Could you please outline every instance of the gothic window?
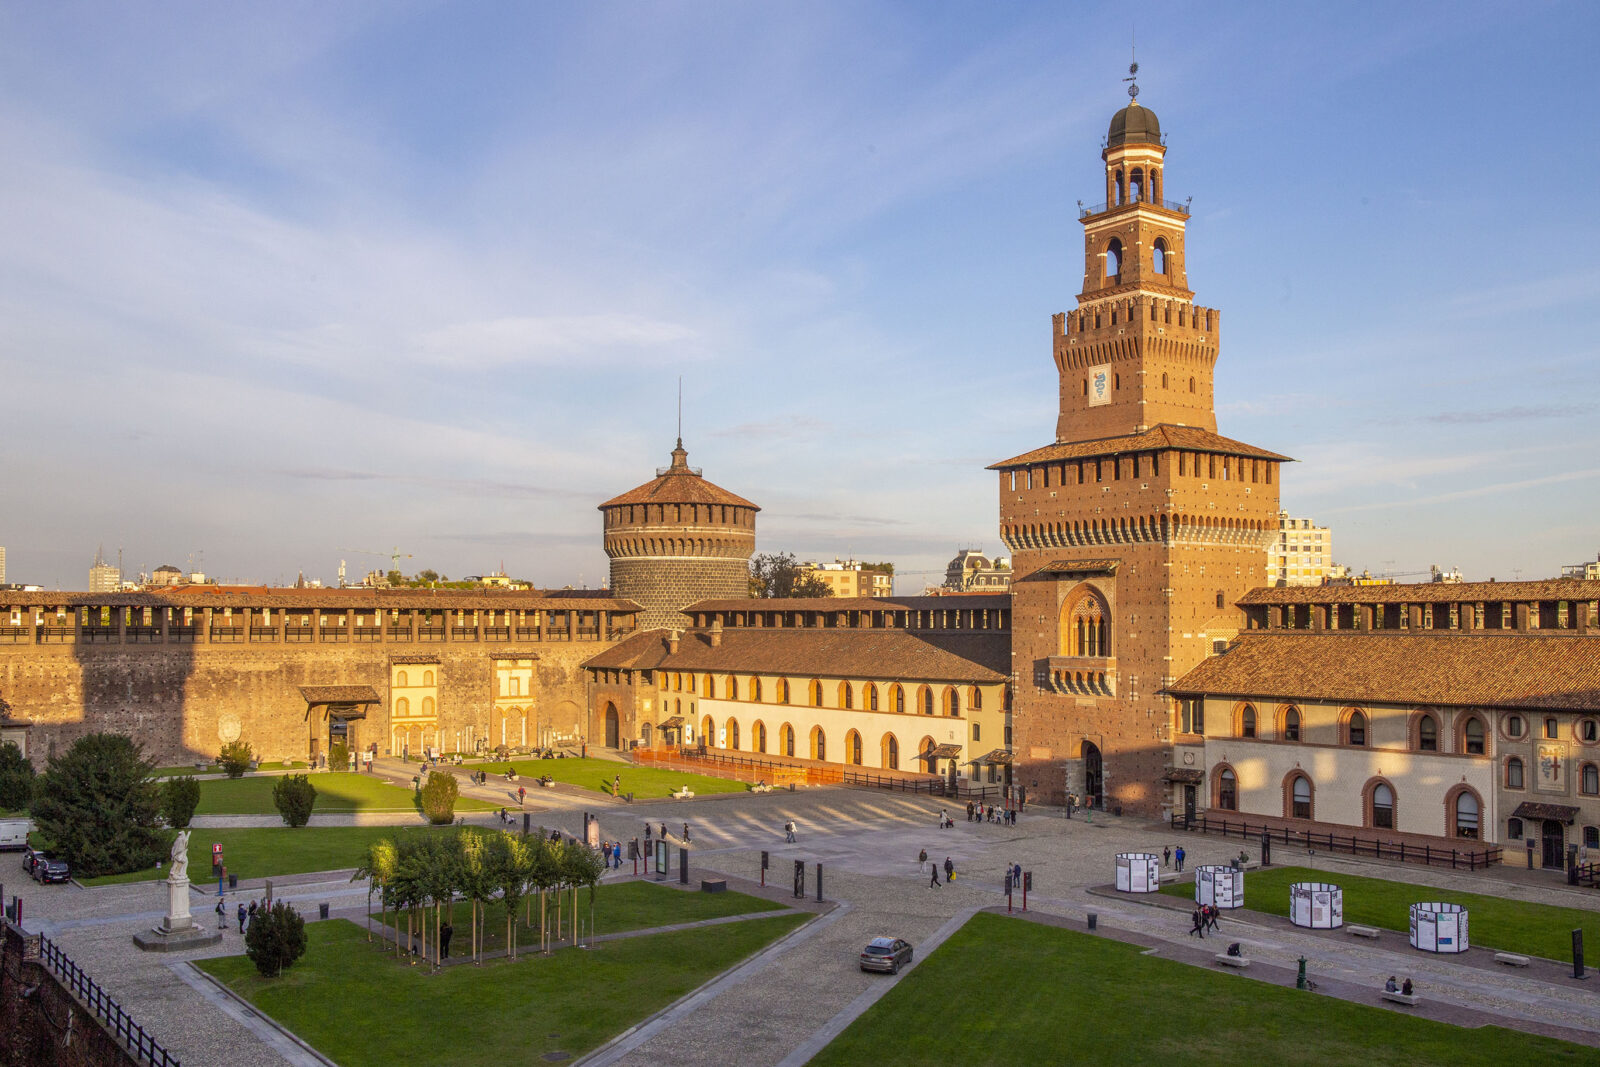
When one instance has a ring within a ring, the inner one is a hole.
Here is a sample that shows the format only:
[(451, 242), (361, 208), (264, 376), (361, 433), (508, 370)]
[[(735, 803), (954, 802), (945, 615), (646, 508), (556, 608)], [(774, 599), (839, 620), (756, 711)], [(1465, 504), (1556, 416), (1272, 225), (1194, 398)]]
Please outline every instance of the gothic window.
[(970, 703), (971, 710), (978, 711), (982, 709), (982, 705), (981, 690), (976, 686), (972, 688)]
[(924, 687), (921, 692), (922, 702), (922, 713), (930, 716), (934, 714), (934, 696), (933, 692), (930, 688)]
[(1464, 749), (1467, 754), (1480, 755), (1485, 754), (1485, 745), (1484, 726), (1480, 719), (1473, 717), (1466, 721), (1463, 728), (1463, 735)]
[(1159, 238), (1154, 242), (1153, 257), (1153, 271), (1158, 274), (1165, 274), (1167, 270), (1166, 262), (1167, 248), (1164, 238)]
[(1121, 272), (1123, 249), (1120, 239), (1112, 238), (1105, 251), (1105, 276), (1108, 281), (1116, 281)]
[(1064, 636), (1068, 645), (1067, 654), (1072, 656), (1104, 658), (1110, 656), (1109, 641), (1109, 614), (1099, 597), (1091, 593), (1086, 593), (1077, 600), (1069, 611)]
[(904, 690), (900, 685), (895, 685), (892, 689), (892, 696), (893, 710), (897, 713), (904, 713), (905, 709)]
[(752, 701), (759, 702), (763, 699), (761, 679), (753, 677), (750, 681), (750, 697)]
[(867, 693), (867, 700), (868, 710), (875, 711), (879, 710), (878, 699), (878, 692), (875, 684), (869, 682), (866, 687)]
[(946, 706), (947, 714), (951, 717), (956, 717), (960, 715), (960, 697), (958, 691), (951, 687), (946, 694)]
[(1303, 775), (1297, 775), (1293, 780), (1291, 790), (1291, 817), (1303, 819), (1311, 819), (1313, 814), (1311, 784), (1309, 779)]
[(780, 680), (780, 702), (786, 704), (790, 703), (790, 687), (787, 678)]

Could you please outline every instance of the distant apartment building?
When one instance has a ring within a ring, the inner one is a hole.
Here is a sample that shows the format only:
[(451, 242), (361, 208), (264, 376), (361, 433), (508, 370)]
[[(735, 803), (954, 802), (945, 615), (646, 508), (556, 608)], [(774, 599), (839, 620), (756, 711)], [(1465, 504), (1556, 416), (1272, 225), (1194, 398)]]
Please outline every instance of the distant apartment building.
[(1336, 574), (1332, 560), (1331, 533), (1330, 528), (1313, 526), (1311, 519), (1293, 518), (1281, 510), (1278, 515), (1278, 535), (1269, 550), (1266, 574), (1269, 585), (1278, 587), (1319, 585)]
[(801, 567), (802, 577), (811, 577), (827, 585), (835, 598), (888, 597), (893, 595), (893, 571), (865, 564), (855, 560), (836, 560), (832, 563), (804, 562)]
[[(1600, 558), (1596, 561), (1562, 566), (1562, 578), (1569, 579), (1592, 580), (1600, 580)], [(0, 581), (3, 581), (4, 567), (4, 550), (0, 548)]]
[(149, 582), (150, 587), (169, 587), (183, 584), (183, 573), (173, 565), (164, 565), (154, 569)]
[(1012, 569), (1009, 557), (996, 557), (992, 560), (980, 551), (972, 549), (963, 549), (948, 563), (944, 588), (955, 591), (1004, 592), (1010, 589)]
[(119, 567), (110, 564), (104, 559), (103, 546), (101, 546), (89, 571), (88, 588), (89, 593), (111, 593), (120, 592), (122, 587), (121, 571)]

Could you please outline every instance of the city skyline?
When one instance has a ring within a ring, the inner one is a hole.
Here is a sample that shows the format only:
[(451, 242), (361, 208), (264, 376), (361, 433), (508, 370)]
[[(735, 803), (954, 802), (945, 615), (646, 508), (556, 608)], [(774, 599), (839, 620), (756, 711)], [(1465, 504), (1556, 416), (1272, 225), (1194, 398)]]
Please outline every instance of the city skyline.
[[(214, 577), (276, 583), (387, 567), (390, 546), (451, 577), (505, 569), (548, 587), (605, 583), (598, 503), (647, 480), (673, 447), (682, 374), (685, 447), (708, 479), (760, 504), (757, 551), (894, 560), (903, 594), (937, 583), (960, 547), (1001, 555), (993, 462), (1051, 441), (1056, 403), (1049, 320), (1081, 290), (1077, 205), (1103, 198), (1097, 145), (1125, 95), (1127, 13), (880, 4), (722, 10), (305, 6), (251, 12), (180, 6), (151, 14), (73, 7), (0, 11), (0, 222), (0, 361), (14, 398), (0, 535), (13, 581), (80, 589), (101, 541), (133, 572), (203, 556)], [(1585, 5), (1413, 7), (1368, 16), (1244, 5), (1198, 20), (1182, 5), (1139, 9), (1140, 102), (1158, 113), (1168, 140), (1169, 199), (1193, 198), (1187, 267), (1199, 303), (1222, 311), (1218, 431), (1287, 454), (1282, 506), (1334, 530), (1338, 562), (1375, 572), (1459, 566), (1468, 579), (1547, 577), (1599, 550), (1593, 343), (1582, 328), (1600, 306), (1594, 211), (1576, 184), (1596, 163), (1596, 106), (1584, 87), (1582, 45), (1600, 18)]]

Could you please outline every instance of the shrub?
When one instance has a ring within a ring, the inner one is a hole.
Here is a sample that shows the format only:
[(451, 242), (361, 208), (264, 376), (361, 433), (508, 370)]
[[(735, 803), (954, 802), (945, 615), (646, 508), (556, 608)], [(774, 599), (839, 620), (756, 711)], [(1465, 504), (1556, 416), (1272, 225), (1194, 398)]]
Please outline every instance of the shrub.
[(426, 782), (420, 790), (420, 802), (423, 813), (432, 824), (441, 825), (451, 823), (454, 819), (454, 808), (459, 792), (458, 784), (453, 774), (436, 771), (429, 774)]
[(302, 774), (281, 776), (273, 787), (273, 800), (285, 823), (291, 827), (304, 827), (309, 820), (316, 797), (316, 790), (307, 776)]
[(160, 814), (164, 817), (170, 827), (182, 829), (189, 826), (200, 799), (200, 782), (192, 776), (185, 775), (167, 779), (161, 786)]
[(283, 970), (293, 965), (305, 952), (307, 943), (304, 920), (289, 903), (279, 900), (269, 908), (259, 910), (249, 924), (245, 937), (247, 954), (262, 976), (271, 978), (280, 976)]
[(241, 778), (248, 768), (254, 757), (250, 743), (243, 741), (234, 741), (223, 746), (219, 756), (218, 762), (230, 778)]
[(349, 766), (350, 751), (348, 745), (343, 742), (337, 742), (330, 745), (328, 759), (328, 769), (335, 771), (345, 770)]
[(37, 785), (32, 811), (38, 829), (81, 878), (143, 870), (165, 857), (171, 840), (156, 823), (161, 802), (159, 785), (149, 776), (153, 767), (133, 740), (121, 734), (95, 733), (80, 738), (60, 757), (52, 756)]
[(20, 811), (28, 808), (32, 803), (36, 774), (30, 762), (22, 756), (21, 751), (15, 743), (7, 742), (0, 746), (0, 811)]

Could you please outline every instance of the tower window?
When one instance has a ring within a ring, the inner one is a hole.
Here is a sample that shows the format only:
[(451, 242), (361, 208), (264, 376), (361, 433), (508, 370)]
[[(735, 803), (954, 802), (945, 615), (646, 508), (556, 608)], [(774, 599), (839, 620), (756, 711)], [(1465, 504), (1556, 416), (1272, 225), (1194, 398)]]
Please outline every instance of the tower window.
[(1153, 248), (1153, 271), (1158, 274), (1167, 274), (1166, 266), (1167, 248), (1164, 238), (1158, 238), (1155, 242)]
[(1116, 280), (1121, 272), (1123, 249), (1120, 239), (1114, 237), (1107, 247), (1105, 254), (1105, 275), (1108, 280)]

